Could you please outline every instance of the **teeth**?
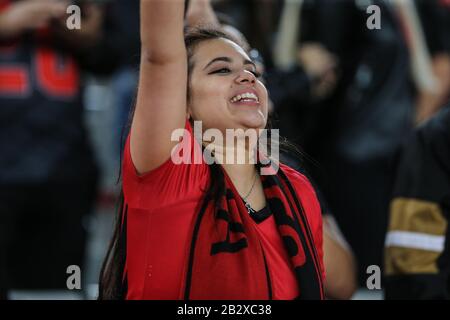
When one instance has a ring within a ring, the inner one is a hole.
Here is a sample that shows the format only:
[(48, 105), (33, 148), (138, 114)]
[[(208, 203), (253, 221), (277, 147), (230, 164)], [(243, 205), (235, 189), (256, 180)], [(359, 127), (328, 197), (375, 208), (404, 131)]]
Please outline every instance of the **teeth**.
[(231, 99), (231, 102), (236, 102), (240, 100), (247, 99), (253, 100), (257, 102), (259, 101), (257, 96), (253, 93), (251, 93), (247, 92), (249, 93), (245, 93), (236, 96)]

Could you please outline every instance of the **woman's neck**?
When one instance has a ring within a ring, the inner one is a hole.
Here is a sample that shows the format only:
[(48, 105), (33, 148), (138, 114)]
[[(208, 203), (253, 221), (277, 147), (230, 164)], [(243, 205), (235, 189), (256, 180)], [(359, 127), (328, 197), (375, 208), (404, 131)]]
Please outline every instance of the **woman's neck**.
[(254, 145), (245, 140), (246, 139), (237, 139), (230, 144), (211, 142), (205, 148), (210, 150), (217, 163), (221, 164), (226, 173), (241, 196), (245, 196), (255, 182), (255, 175), (258, 175), (256, 164)]
[(248, 192), (254, 182), (255, 176), (258, 174), (256, 166), (253, 164), (222, 164), (222, 166), (225, 171), (235, 187), (241, 196), (245, 196)]

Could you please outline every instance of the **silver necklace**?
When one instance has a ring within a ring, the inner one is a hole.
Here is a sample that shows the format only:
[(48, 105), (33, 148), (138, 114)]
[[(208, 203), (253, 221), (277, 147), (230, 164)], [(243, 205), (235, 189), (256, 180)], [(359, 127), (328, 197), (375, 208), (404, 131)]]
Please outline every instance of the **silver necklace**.
[(251, 187), (249, 192), (248, 192), (246, 196), (242, 197), (243, 200), (249, 214), (256, 212), (251, 206), (249, 202), (247, 202), (247, 199), (250, 195), (255, 185), (256, 180), (257, 176), (257, 172), (255, 172), (254, 179)]

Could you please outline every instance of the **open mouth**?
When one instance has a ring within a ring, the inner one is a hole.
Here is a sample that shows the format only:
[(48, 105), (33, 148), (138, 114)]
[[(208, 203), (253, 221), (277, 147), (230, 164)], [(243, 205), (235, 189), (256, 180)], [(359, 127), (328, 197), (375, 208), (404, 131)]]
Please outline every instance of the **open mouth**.
[(259, 100), (258, 96), (254, 93), (250, 92), (245, 92), (235, 96), (230, 99), (230, 102), (235, 103), (258, 104), (259, 104)]

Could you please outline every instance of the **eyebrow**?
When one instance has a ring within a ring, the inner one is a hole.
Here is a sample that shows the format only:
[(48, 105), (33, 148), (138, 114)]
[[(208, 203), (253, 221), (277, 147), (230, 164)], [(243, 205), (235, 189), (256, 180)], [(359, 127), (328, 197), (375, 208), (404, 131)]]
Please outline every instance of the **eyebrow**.
[[(202, 69), (204, 70), (214, 63), (220, 61), (231, 63), (233, 61), (231, 58), (227, 57), (218, 57), (213, 59)], [(256, 70), (256, 66), (254, 62), (250, 60), (246, 59), (244, 59), (244, 65), (252, 65)]]

